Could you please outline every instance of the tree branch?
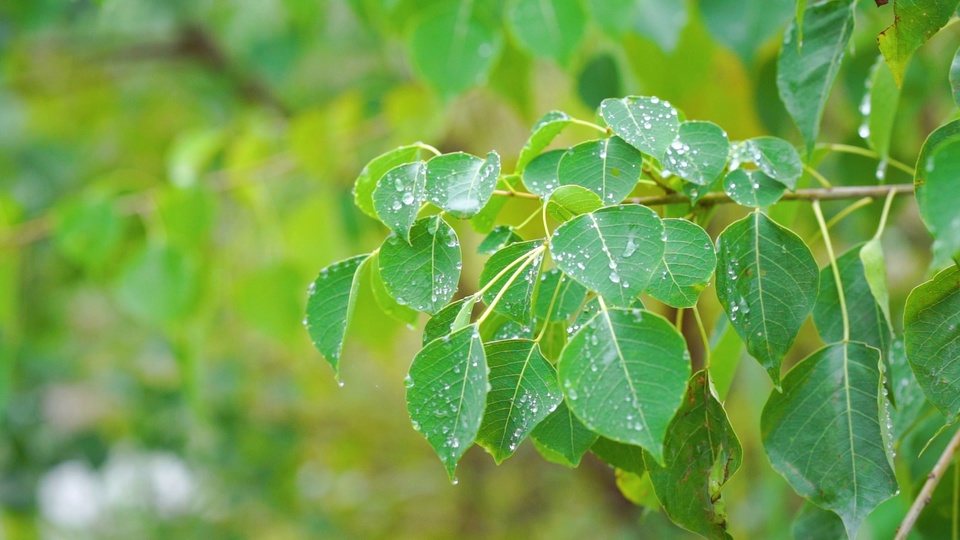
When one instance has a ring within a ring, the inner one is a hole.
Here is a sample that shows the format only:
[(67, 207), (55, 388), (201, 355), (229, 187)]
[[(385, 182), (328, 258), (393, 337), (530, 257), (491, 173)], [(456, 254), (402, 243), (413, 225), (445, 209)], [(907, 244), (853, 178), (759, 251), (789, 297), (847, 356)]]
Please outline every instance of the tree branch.
[(950, 441), (931, 472), (928, 478), (897, 531), (895, 540), (905, 540), (908, 536), (924, 507), (930, 502), (933, 493), (954, 456), (960, 446), (960, 429)]

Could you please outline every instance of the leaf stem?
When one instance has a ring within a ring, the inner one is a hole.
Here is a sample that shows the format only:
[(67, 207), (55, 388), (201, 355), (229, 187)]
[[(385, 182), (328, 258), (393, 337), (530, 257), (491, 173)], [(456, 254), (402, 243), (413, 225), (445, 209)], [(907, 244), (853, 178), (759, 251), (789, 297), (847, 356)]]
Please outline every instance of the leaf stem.
[(832, 183), (827, 180), (819, 171), (805, 163), (803, 165), (803, 169), (815, 179), (822, 186), (827, 189), (832, 189), (833, 187)]
[(709, 369), (711, 362), (711, 349), (708, 336), (701, 315), (697, 306), (695, 304), (692, 308), (699, 331), (701, 339), (703, 343), (704, 351), (704, 369)]
[(574, 124), (580, 125), (594, 129), (599, 131), (605, 134), (609, 134), (608, 128), (599, 125), (591, 122), (571, 117), (571, 118), (566, 119)]
[(960, 430), (958, 430), (951, 439), (932, 470), (929, 474), (925, 483), (897, 530), (895, 540), (906, 540), (924, 507), (930, 502), (934, 491), (960, 446)]
[(850, 340), (850, 331), (849, 316), (847, 308), (845, 296), (838, 266), (829, 235), (829, 232), (821, 209), (819, 200), (815, 199), (812, 202), (812, 207), (818, 221), (830, 262), (836, 285), (841, 311), (843, 327), (843, 341), (846, 342)]
[(498, 190), (494, 190), (493, 195), (497, 196), (512, 197), (531, 199), (541, 199), (538, 195), (531, 193), (522, 192), (514, 191)]
[[(896, 197), (913, 194), (914, 188), (913, 184), (887, 184), (889, 185), (865, 186), (838, 186), (828, 189), (822, 188), (799, 189), (794, 192), (786, 192), (779, 201), (828, 200), (838, 200), (867, 197), (876, 198), (885, 197), (892, 191)], [(625, 202), (650, 206), (680, 203), (689, 203), (690, 199), (684, 193), (672, 193), (668, 194), (629, 198)], [(704, 195), (698, 200), (697, 204), (706, 206), (720, 204), (735, 203), (726, 193), (718, 192), (711, 192)]]
[[(827, 222), (827, 226), (828, 230), (832, 229), (836, 224), (857, 210), (872, 203), (875, 200), (867, 196), (856, 201), (839, 212)], [(820, 239), (822, 233), (818, 229), (811, 237), (808, 242), (808, 244)]]
[(522, 272), (532, 263), (535, 258), (543, 253), (545, 246), (541, 245), (507, 267), (496, 276), (482, 289), (475, 294), (479, 297), (502, 277), (507, 269), (518, 261), (523, 261), (502, 287), (493, 300), (475, 322), (479, 326), (488, 317), (509, 288), (519, 277)]
[(887, 195), (881, 215), (877, 230), (873, 238), (874, 239), (878, 239), (881, 237), (886, 225), (887, 221), (894, 197), (893, 191)]
[(675, 325), (678, 331), (682, 334), (682, 330), (684, 315), (684, 308), (678, 308), (675, 320)]
[[(831, 151), (858, 155), (879, 160), (883, 159), (883, 156), (869, 149), (850, 145), (835, 143), (817, 146), (821, 148), (826, 148)], [(886, 158), (888, 164), (912, 176), (915, 176), (915, 170), (911, 167), (888, 156)]]
[(443, 154), (436, 148), (432, 146), (421, 141), (419, 141), (413, 144), (422, 149), (432, 152), (436, 157)]

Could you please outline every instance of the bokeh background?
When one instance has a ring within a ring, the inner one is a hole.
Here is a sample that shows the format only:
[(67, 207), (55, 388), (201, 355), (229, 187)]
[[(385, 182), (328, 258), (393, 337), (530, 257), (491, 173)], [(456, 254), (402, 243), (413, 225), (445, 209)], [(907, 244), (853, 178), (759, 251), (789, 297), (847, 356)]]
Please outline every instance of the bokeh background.
[[(545, 58), (519, 41), (503, 17), (509, 0), (365, 0), (0, 0), (0, 538), (686, 538), (654, 507), (643, 487), (621, 477), (622, 495), (614, 471), (588, 454), (577, 470), (548, 463), (527, 443), (499, 468), (479, 447), (469, 451), (458, 471), (459, 484), (452, 487), (428, 444), (409, 426), (402, 379), (419, 345), (423, 317), (413, 329), (378, 312), (369, 291), (362, 290), (343, 360), (343, 388), (301, 328), (307, 285), (322, 266), (377, 247), (386, 230), (352, 206), (351, 184), (367, 160), (398, 145), (422, 140), (446, 151), (497, 152), (512, 163), (536, 118), (554, 108), (591, 121), (601, 99), (639, 93), (667, 98), (691, 118), (718, 122), (734, 140), (767, 134), (800, 140), (776, 94), (776, 59), (783, 30), (796, 9), (790, 0), (583, 0), (583, 32), (565, 59)], [(726, 408), (745, 448), (744, 464), (726, 490), (732, 532), (743, 538), (786, 538), (801, 501), (771, 469), (759, 445), (759, 411), (771, 388), (765, 374), (733, 344), (726, 343), (719, 369), (733, 377)], [(890, 155), (912, 165), (926, 134), (955, 113), (946, 76), (958, 35), (952, 28), (935, 37), (911, 62), (897, 112)], [(875, 35), (893, 19), (892, 11), (862, 1), (854, 40), (827, 109), (821, 140), (864, 146), (857, 134), (865, 79), (877, 56)], [(425, 20), (466, 9), (496, 40), (483, 76), (461, 89), (430, 67), (432, 42)], [(896, 203), (885, 239), (896, 328), (906, 293), (928, 275), (930, 244), (911, 199)], [(877, 161), (856, 155), (821, 157), (820, 171), (837, 185), (876, 184)], [(881, 205), (873, 203), (840, 222), (833, 230), (841, 249), (872, 236)], [(474, 291), (483, 261), (473, 250), (481, 236), (461, 223), (465, 257), (462, 292)], [(865, 529), (866, 538), (890, 532), (911, 500), (905, 495), (882, 506)], [(774, 216), (809, 238), (816, 228), (807, 207), (783, 202)], [(908, 485), (929, 470), (937, 448), (918, 460), (908, 446), (898, 463)], [(809, 325), (787, 363), (796, 361), (822, 344)], [(533, 207), (511, 200), (500, 219), (519, 223)], [(709, 325), (721, 320), (711, 288), (702, 304)], [(740, 214), (731, 207), (713, 220), (712, 235)], [(909, 176), (891, 168), (881, 181), (910, 182)], [(591, 136), (572, 128), (560, 145)], [(832, 216), (850, 202), (825, 205)], [(822, 242), (810, 241), (823, 265)]]

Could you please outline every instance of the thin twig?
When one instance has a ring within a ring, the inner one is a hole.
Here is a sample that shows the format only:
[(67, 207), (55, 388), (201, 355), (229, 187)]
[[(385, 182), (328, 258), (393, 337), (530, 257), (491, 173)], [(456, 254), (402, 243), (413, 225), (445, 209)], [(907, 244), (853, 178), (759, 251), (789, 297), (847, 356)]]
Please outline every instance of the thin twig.
[[(893, 184), (891, 185), (865, 186), (838, 186), (831, 189), (822, 188), (802, 189), (786, 193), (781, 197), (780, 201), (813, 200), (836, 200), (867, 197), (875, 198), (886, 197), (891, 191), (897, 196), (912, 194), (914, 190), (913, 184)], [(650, 206), (669, 204), (689, 203), (690, 199), (684, 194), (676, 193), (670, 194), (631, 198), (626, 201)], [(726, 204), (735, 202), (726, 193), (718, 192), (712, 192), (702, 196), (696, 204), (706, 206), (720, 204)]]
[(904, 518), (896, 533), (895, 540), (905, 540), (908, 536), (923, 509), (931, 500), (932, 494), (949, 466), (960, 445), (960, 429), (952, 438), (938, 460), (914, 502)]

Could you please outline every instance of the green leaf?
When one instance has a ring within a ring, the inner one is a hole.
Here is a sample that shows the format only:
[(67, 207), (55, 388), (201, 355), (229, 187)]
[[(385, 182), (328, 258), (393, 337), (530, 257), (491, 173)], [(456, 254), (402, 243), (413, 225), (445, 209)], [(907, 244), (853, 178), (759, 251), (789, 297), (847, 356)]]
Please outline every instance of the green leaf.
[(742, 449), (722, 406), (712, 392), (706, 373), (701, 370), (690, 379), (682, 406), (671, 423), (664, 444), (665, 467), (649, 462), (648, 471), (657, 496), (669, 517), (681, 527), (709, 538), (731, 538), (726, 531), (726, 518), (721, 491), (728, 479), (739, 469), (742, 458)]
[(609, 37), (619, 40), (632, 28), (637, 17), (638, 6), (634, 0), (587, 0), (586, 5), (593, 19)]
[(381, 177), (393, 168), (409, 163), (419, 161), (422, 149), (419, 145), (411, 145), (398, 147), (375, 158), (365, 165), (355, 182), (353, 189), (354, 201), (357, 207), (369, 216), (375, 219), (380, 219), (374, 207), (373, 194)]
[(663, 240), (664, 226), (657, 214), (647, 207), (636, 205), (621, 205), (601, 209), (595, 212), (579, 216), (559, 226), (554, 232), (551, 242), (551, 253), (556, 266), (589, 289), (603, 296), (612, 304), (618, 306), (628, 306), (648, 284), (664, 253), (665, 245)]
[(414, 223), (421, 207), (426, 200), (426, 163), (422, 161), (400, 165), (389, 170), (377, 181), (377, 185), (372, 195), (374, 208), (380, 220), (405, 241), (410, 242), (410, 230)]
[(537, 320), (549, 322), (563, 321), (567, 319), (579, 310), (585, 299), (587, 292), (583, 286), (564, 274), (558, 269), (554, 268), (542, 273), (539, 286), (536, 291), (534, 306), (534, 315)]
[(586, 16), (578, 0), (516, 0), (511, 3), (506, 15), (508, 25), (520, 46), (539, 57), (549, 58), (565, 66), (584, 35)]
[(363, 264), (368, 260), (369, 254), (356, 256), (333, 264), (322, 269), (316, 279), (309, 287), (306, 314), (303, 322), (316, 349), (324, 356), (334, 369), (335, 374), (339, 379), (339, 362), (347, 327), (350, 322), (357, 294)]
[(788, 141), (775, 137), (759, 137), (736, 143), (732, 146), (730, 167), (731, 171), (738, 169), (744, 163), (753, 163), (763, 173), (792, 190), (796, 188), (798, 180), (803, 172), (803, 166), (798, 152)]
[(547, 113), (538, 119), (531, 131), (531, 135), (521, 150), (516, 164), (515, 173), (522, 174), (527, 165), (543, 151), (553, 140), (560, 133), (572, 122), (572, 118), (564, 112), (555, 110)]
[[(505, 205), (508, 197), (502, 196), (494, 196), (490, 200), (476, 215), (471, 218), (469, 222), (472, 228), (477, 232), (483, 234), (490, 233), (494, 227), (498, 216), (500, 212)], [(496, 190), (512, 191), (516, 191), (520, 182), (520, 178), (512, 176), (501, 176), (496, 185)]]
[(434, 157), (427, 162), (426, 171), (426, 196), (427, 200), (456, 218), (467, 219), (477, 214), (489, 201), (495, 188), (500, 172), (500, 156), (495, 152), (490, 152), (484, 160), (462, 152), (458, 152)]
[(117, 292), (120, 303), (129, 313), (145, 322), (159, 326), (176, 322), (188, 314), (195, 305), (199, 289), (198, 269), (194, 260), (181, 251), (167, 245), (148, 243), (128, 260), (122, 267)]
[(488, 391), (488, 368), (478, 328), (471, 325), (443, 338), (428, 343), (415, 357), (406, 380), (406, 401), (414, 429), (424, 436), (437, 453), (453, 482), (457, 462), (475, 441), (480, 428)]
[(73, 262), (89, 267), (99, 267), (108, 261), (120, 246), (123, 238), (124, 223), (112, 200), (103, 196), (87, 196), (56, 208), (54, 239), (59, 250)]
[(952, 93), (955, 104), (960, 105), (960, 49), (958, 49), (952, 61), (949, 74), (949, 79), (952, 90)]
[(730, 148), (730, 144), (725, 131), (712, 122), (698, 121), (688, 121), (680, 124), (677, 137), (666, 149), (662, 161), (665, 172), (670, 172), (689, 182), (703, 186), (709, 185), (719, 177), (725, 169)]
[(572, 467), (578, 466), (583, 456), (598, 439), (599, 435), (585, 427), (580, 420), (568, 409), (566, 401), (561, 401), (557, 408), (534, 428), (530, 435), (541, 454), (550, 461)]
[(715, 39), (735, 52), (747, 65), (751, 64), (760, 46), (774, 35), (780, 31), (794, 13), (796, 3), (792, 0), (701, 0), (699, 4), (702, 17), (707, 28)]
[(891, 70), (898, 86), (902, 85), (903, 79), (907, 64), (914, 52), (918, 49), (944, 26), (957, 9), (958, 0), (894, 0), (894, 23), (879, 34), (877, 39), (880, 50)]
[(758, 208), (768, 207), (778, 201), (786, 190), (786, 186), (774, 180), (759, 170), (752, 170), (736, 169), (728, 173), (724, 179), (724, 190), (734, 202), (743, 206)]
[(928, 400), (944, 414), (951, 424), (960, 413), (960, 328), (960, 269), (953, 266), (938, 273), (932, 280), (922, 284), (913, 290), (907, 299), (904, 315), (905, 347), (907, 357), (916, 378)]
[(576, 416), (591, 430), (615, 441), (642, 446), (658, 461), (663, 461), (663, 442), (669, 422), (680, 406), (690, 372), (690, 362), (684, 339), (668, 321), (659, 315), (639, 309), (615, 308), (601, 311), (580, 328), (564, 349), (558, 364), (559, 377), (569, 406)]
[(634, 28), (638, 34), (647, 37), (653, 41), (665, 52), (670, 52), (675, 49), (681, 36), (681, 32), (687, 24), (688, 19), (686, 6), (685, 2), (657, 0), (639, 0), (637, 4)]
[(436, 339), (448, 335), (469, 325), (472, 313), (477, 300), (475, 296), (471, 296), (466, 298), (458, 300), (446, 306), (435, 315), (428, 320), (424, 327), (424, 331), (422, 337), (422, 346)]
[(380, 247), (379, 258), (379, 269), (386, 291), (401, 305), (405, 305), (418, 311), (435, 314), (452, 299), (458, 288), (461, 266), (461, 256), (459, 240), (453, 229), (438, 215), (419, 219), (411, 229), (409, 245), (395, 234), (391, 234)]
[(560, 160), (567, 151), (558, 149), (545, 152), (532, 160), (525, 168), (522, 175), (522, 181), (525, 187), (532, 193), (536, 194), (542, 198), (546, 198), (551, 192), (559, 186), (558, 174), (558, 167)]
[[(884, 68), (882, 57), (878, 57), (872, 68), (866, 83), (866, 92), (860, 106), (860, 112), (864, 117), (858, 131), (860, 136), (866, 139), (869, 146), (882, 157), (888, 156), (892, 132), (900, 95), (900, 91), (889, 69)], [(886, 164), (883, 158), (877, 172), (878, 179), (884, 179)]]
[(956, 262), (960, 261), (960, 191), (956, 187), (956, 179), (960, 173), (960, 119), (939, 128), (928, 137), (921, 150), (917, 163), (914, 182), (916, 198), (922, 219), (935, 240), (934, 251), (943, 250)]
[(487, 395), (486, 409), (476, 441), (490, 453), (498, 463), (511, 456), (533, 428), (557, 408), (563, 397), (558, 383), (555, 369), (543, 356), (536, 342), (528, 340), (506, 340), (486, 344), (485, 349), (489, 372), (490, 389)]
[(717, 296), (737, 332), (744, 341), (748, 351), (769, 373), (775, 385), (779, 387), (781, 361), (796, 339), (800, 328), (814, 306), (819, 284), (819, 269), (809, 249), (797, 235), (776, 223), (760, 212), (754, 213), (728, 226), (717, 239), (718, 267), (716, 282)]
[(785, 34), (777, 66), (777, 85), (780, 97), (803, 136), (809, 153), (812, 149), (818, 134), (825, 105), (834, 82), (854, 27), (855, 3), (851, 0), (840, 0), (808, 4), (803, 13), (803, 33), (801, 39), (797, 20), (793, 21)]
[(416, 310), (406, 305), (399, 304), (387, 291), (382, 277), (380, 273), (379, 262), (379, 253), (376, 253), (371, 256), (370, 273), (370, 282), (374, 298), (381, 311), (399, 321), (411, 327), (413, 327), (417, 322), (419, 314)]
[(584, 187), (573, 185), (565, 185), (557, 188), (549, 194), (546, 204), (546, 212), (561, 223), (568, 221), (578, 215), (595, 211), (603, 206), (603, 202), (597, 194)]
[(803, 360), (783, 378), (783, 393), (772, 392), (761, 414), (761, 428), (764, 447), (774, 469), (784, 477), (797, 493), (819, 506), (837, 513), (843, 521), (849, 537), (854, 538), (864, 519), (875, 507), (895, 494), (898, 488), (892, 465), (891, 448), (887, 448), (881, 430), (881, 375), (878, 350), (860, 343), (846, 342), (826, 346)]
[(495, 312), (500, 313), (523, 325), (528, 325), (532, 318), (532, 298), (540, 265), (542, 261), (542, 255), (537, 255), (534, 262), (526, 267), (511, 283), (507, 285), (521, 265), (516, 265), (508, 271), (503, 272), (509, 265), (543, 245), (541, 240), (516, 243), (509, 245), (492, 255), (481, 272), (480, 281), (481, 289), (499, 275), (495, 282), (482, 296), (484, 303), (491, 305), (504, 288), (507, 287), (494, 308)]
[(890, 381), (890, 385), (893, 389), (893, 397), (892, 402), (896, 403), (896, 408), (890, 412), (891, 429), (897, 441), (902, 441), (904, 436), (928, 404), (922, 389), (912, 371), (906, 353), (903, 338), (896, 338), (891, 345), (889, 359), (890, 371), (886, 376)]
[(621, 76), (617, 61), (611, 54), (603, 53), (595, 56), (586, 64), (577, 76), (577, 92), (582, 102), (593, 111), (600, 106), (603, 100), (612, 97), (623, 95)]
[(638, 475), (642, 475), (646, 470), (643, 458), (643, 451), (641, 447), (622, 443), (600, 436), (589, 450), (600, 459), (610, 465), (618, 469)]
[(845, 538), (847, 534), (843, 522), (837, 514), (814, 505), (808, 501), (804, 503), (793, 524), (792, 529), (794, 540), (840, 540)]
[(665, 235), (665, 249), (663, 257), (645, 291), (655, 298), (671, 306), (679, 308), (695, 306), (701, 293), (707, 286), (716, 268), (717, 262), (716, 252), (709, 236), (701, 227), (690, 221), (683, 219), (663, 219)]
[(477, 250), (478, 254), (485, 255), (491, 254), (508, 245), (523, 241), (522, 237), (519, 236), (512, 227), (506, 225), (502, 225), (494, 228), (479, 245)]
[(642, 154), (619, 137), (615, 137), (585, 142), (577, 145), (562, 154), (558, 164), (557, 174), (559, 185), (577, 185), (588, 189), (599, 195), (605, 204), (617, 204), (627, 197), (636, 185), (641, 173)]
[(610, 127), (617, 135), (640, 151), (655, 157), (662, 156), (678, 134), (680, 123), (678, 111), (667, 102), (655, 97), (630, 96), (620, 99), (607, 99), (601, 103), (601, 115)]
[(438, 13), (424, 17), (415, 25), (410, 40), (411, 58), (415, 67), (429, 84), (445, 97), (451, 97), (485, 81), (502, 49), (503, 43), (501, 35), (473, 18), (469, 12), (471, 3), (461, 3), (458, 10)]

